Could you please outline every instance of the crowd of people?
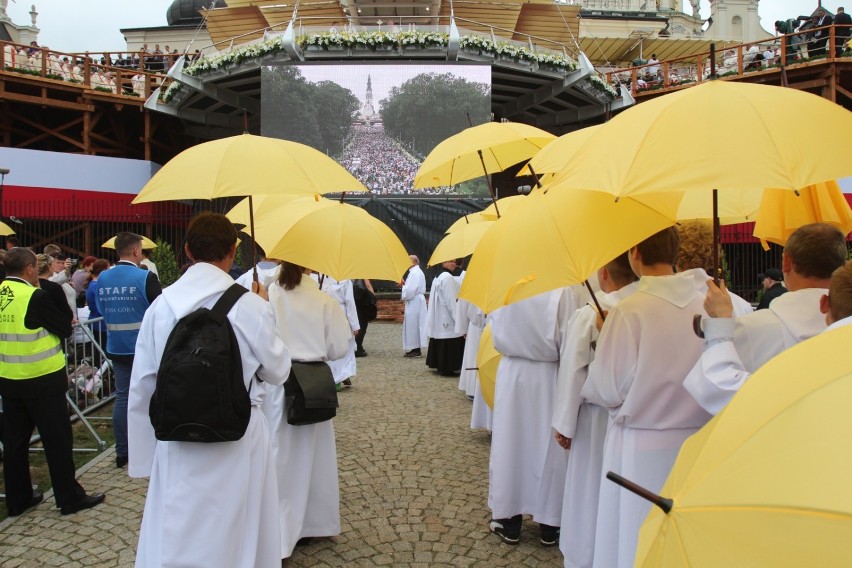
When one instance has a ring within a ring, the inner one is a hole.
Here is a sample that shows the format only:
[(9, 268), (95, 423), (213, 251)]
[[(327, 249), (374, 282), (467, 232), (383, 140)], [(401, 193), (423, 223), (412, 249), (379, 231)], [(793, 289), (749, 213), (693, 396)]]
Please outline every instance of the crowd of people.
[[(506, 544), (518, 544), (526, 515), (539, 525), (541, 546), (560, 546), (566, 567), (633, 567), (639, 529), (652, 504), (604, 478), (610, 470), (656, 494), (661, 490), (683, 442), (721, 411), (756, 370), (781, 352), (828, 329), (852, 323), (852, 261), (847, 261), (846, 237), (832, 226), (818, 223), (800, 227), (786, 242), (781, 269), (773, 268), (760, 275), (764, 292), (757, 308), (713, 281), (713, 238), (710, 223), (687, 222), (653, 235), (597, 271), (596, 305), (584, 286), (573, 286), (514, 303), (487, 314), (457, 297), (462, 275), (453, 276), (457, 262), (446, 262), (433, 282), (425, 328), (420, 337), (420, 312), (406, 292), (405, 350), (429, 340), (427, 363), (441, 374), (460, 375), (459, 387), (472, 399), (471, 428), (491, 429), (488, 505), (493, 516), (489, 528)], [(490, 324), (494, 347), (502, 356), (497, 372), (493, 411), (486, 406), (477, 380), (465, 376), (466, 370), (476, 372), (475, 354), (485, 324)], [(703, 333), (693, 333), (695, 314), (701, 314)]]
[[(183, 565), (278, 566), (304, 538), (336, 536), (341, 530), (336, 448), (332, 419), (306, 424), (291, 423), (285, 382), (293, 380), (293, 362), (321, 364), (339, 389), (356, 375), (355, 357), (364, 356), (363, 333), (371, 316), (357, 305), (355, 289), (372, 292), (370, 281), (338, 281), (294, 264), (263, 258), (257, 267), (234, 280), (237, 231), (224, 215), (208, 212), (194, 218), (187, 229), (184, 252), (192, 262), (175, 284), (161, 289), (153, 264), (146, 268), (141, 236), (124, 232), (115, 237), (117, 264), (98, 258), (67, 259), (55, 244), (38, 256), (11, 236), (3, 260), (5, 275), (0, 291), (0, 394), (3, 398), (4, 475), (9, 515), (19, 515), (45, 498), (30, 485), (27, 450), (34, 426), (42, 434), (58, 507), (68, 515), (104, 502), (104, 493), (89, 494), (75, 481), (65, 394), (69, 384), (61, 341), (70, 335), (77, 305), (89, 304), (90, 317), (103, 317), (106, 349), (115, 372), (116, 467), (135, 477), (150, 477), (137, 552), (137, 566)], [(446, 261), (432, 282), (427, 306), (425, 276), (416, 255), (400, 283), (404, 312), (402, 356), (424, 360), (441, 376), (459, 377), (458, 387), (472, 400), (470, 427), (491, 430), (488, 503), (492, 518), (488, 527), (504, 544), (518, 544), (524, 522), (538, 523), (542, 547), (559, 546), (568, 567), (632, 567), (640, 528), (652, 504), (604, 479), (610, 470), (653, 492), (660, 492), (683, 442), (723, 409), (758, 368), (783, 351), (828, 329), (852, 323), (852, 267), (843, 233), (821, 222), (800, 227), (786, 241), (781, 266), (760, 274), (764, 292), (757, 309), (712, 280), (714, 244), (710, 223), (686, 222), (653, 235), (596, 271), (593, 302), (585, 285), (556, 289), (487, 313), (457, 296), (464, 278), (460, 260)], [(240, 363), (239, 384), (248, 394), (245, 433), (231, 442), (214, 443), (170, 440), (155, 432), (151, 407), (173, 331), (188, 316), (214, 307), (233, 286), (246, 288), (227, 312)], [(487, 324), (495, 347), (501, 354), (491, 408), (487, 405), (477, 374), (476, 353)], [(701, 333), (694, 332), (694, 315), (701, 314)]]
[(338, 161), (344, 167), (376, 195), (403, 195), (414, 194), (423, 195), (455, 193), (455, 189), (448, 187), (439, 187), (423, 189), (413, 189), (413, 181), (421, 164), (396, 141), (386, 134), (381, 124), (355, 124), (342, 155)]

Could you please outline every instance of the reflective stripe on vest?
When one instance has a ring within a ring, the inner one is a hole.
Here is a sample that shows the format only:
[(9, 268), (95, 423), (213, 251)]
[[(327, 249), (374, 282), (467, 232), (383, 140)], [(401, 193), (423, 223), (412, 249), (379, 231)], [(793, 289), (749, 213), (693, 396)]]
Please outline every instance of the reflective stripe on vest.
[(141, 322), (136, 323), (122, 324), (107, 324), (107, 330), (112, 331), (124, 331), (139, 330), (141, 327)]
[(66, 363), (60, 339), (43, 328), (30, 329), (25, 326), (25, 319), (30, 301), (37, 288), (16, 280), (5, 280), (0, 285), (0, 377), (15, 380), (24, 380), (43, 376), (63, 369)]

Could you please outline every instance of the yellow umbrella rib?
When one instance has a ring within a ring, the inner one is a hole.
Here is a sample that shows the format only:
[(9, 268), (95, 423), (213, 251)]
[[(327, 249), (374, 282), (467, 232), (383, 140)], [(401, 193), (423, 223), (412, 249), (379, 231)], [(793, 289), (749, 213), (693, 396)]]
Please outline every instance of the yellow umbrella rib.
[[(730, 459), (741, 448), (758, 433), (772, 424), (778, 417), (786, 412), (792, 407), (839, 381), (846, 379), (846, 375), (836, 377), (817, 388), (806, 392), (801, 396), (780, 408), (757, 427), (751, 429), (751, 433), (736, 446), (729, 449), (723, 459), (714, 464), (712, 468), (707, 468), (703, 475), (696, 479), (691, 479), (691, 467), (690, 472), (684, 475), (683, 492), (680, 497), (681, 500), (690, 494), (691, 488), (700, 487), (702, 482)], [(692, 464), (693, 467), (700, 462), (708, 447), (713, 445), (714, 438), (710, 437), (702, 446)], [(716, 418), (717, 420), (727, 411), (726, 407)], [(729, 405), (736, 403), (736, 395)]]
[(680, 514), (693, 513), (734, 512), (763, 512), (776, 514), (779, 513), (786, 513), (792, 516), (805, 517), (821, 517), (838, 521), (848, 521), (852, 522), (852, 512), (846, 513), (821, 509), (810, 509), (801, 507), (762, 505), (712, 505), (680, 506), (675, 501), (675, 507)]

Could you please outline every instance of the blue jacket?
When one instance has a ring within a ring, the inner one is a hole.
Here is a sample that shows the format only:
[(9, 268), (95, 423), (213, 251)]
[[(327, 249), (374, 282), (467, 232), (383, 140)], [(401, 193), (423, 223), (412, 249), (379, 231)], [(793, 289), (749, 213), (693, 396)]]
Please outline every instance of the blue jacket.
[(116, 266), (101, 273), (98, 280), (98, 290), (96, 306), (106, 322), (107, 336), (107, 353), (117, 355), (133, 355), (138, 334), (144, 314), (150, 304), (146, 292), (147, 271), (128, 264), (117, 264)]

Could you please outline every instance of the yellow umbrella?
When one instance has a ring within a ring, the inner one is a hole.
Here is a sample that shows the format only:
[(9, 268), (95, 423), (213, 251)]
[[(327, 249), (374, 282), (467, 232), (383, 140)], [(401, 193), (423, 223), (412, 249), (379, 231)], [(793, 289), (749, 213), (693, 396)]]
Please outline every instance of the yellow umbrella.
[(308, 195), (319, 193), (358, 191), (369, 191), (362, 184), (331, 158), (309, 146), (286, 140), (243, 134), (196, 145), (182, 152), (169, 161), (144, 187), (132, 203), (189, 199), (208, 199), (268, 194), (291, 194)]
[(672, 194), (645, 197), (645, 204), (628, 197), (617, 201), (602, 192), (584, 191), (551, 191), (541, 194), (528, 196), (514, 206), (510, 214), (501, 218), (483, 237), (475, 250), (461, 287), (459, 296), (478, 306), (486, 313), (490, 313), (504, 305), (554, 289), (582, 282), (600, 267), (651, 235), (674, 224), (680, 196)]
[(5, 236), (14, 235), (15, 231), (10, 227), (4, 223), (0, 222), (0, 236)]
[(460, 228), (470, 224), (496, 220), (496, 215), (492, 218), (490, 217), (486, 219), (482, 214), (484, 212), (476, 212), (464, 215), (455, 221), (445, 232), (445, 234), (449, 234), (459, 229)]
[(490, 323), (484, 329), (480, 341), (477, 356), (478, 377), (483, 397), (488, 406), (493, 410), (497, 371), (502, 355), (494, 348)]
[(411, 264), (408, 253), (394, 233), (383, 223), (362, 209), (342, 202), (315, 196), (290, 200), (283, 199), (280, 206), (272, 207), (277, 199), (270, 197), (259, 206), (255, 205), (257, 241), (266, 251), (268, 257), (285, 260), (331, 276), (336, 279), (369, 278), (398, 281)]
[(563, 168), (568, 160), (574, 155), (601, 126), (597, 125), (580, 129), (561, 136), (557, 138), (542, 148), (518, 174), (518, 176), (529, 175), (534, 171), (537, 175), (556, 173)]
[(494, 221), (473, 223), (460, 227), (447, 235), (439, 242), (429, 260), (427, 266), (433, 266), (449, 260), (466, 257), (472, 253), (484, 234), (494, 225)]
[[(496, 221), (500, 216), (509, 212), (517, 205), (523, 203), (527, 196), (523, 195), (513, 195), (499, 199), (496, 205), (492, 203), (481, 212), (483, 219), (488, 220)], [(499, 215), (497, 209), (499, 206)]]
[(852, 229), (852, 211), (837, 182), (831, 181), (806, 187), (796, 193), (783, 190), (769, 189), (764, 192), (760, 209), (755, 222), (754, 236), (763, 240), (765, 250), (769, 248), (766, 240), (783, 246), (791, 234), (802, 225), (818, 222), (831, 224), (847, 235)]
[[(152, 249), (157, 247), (156, 243), (150, 239), (142, 235), (142, 249)], [(102, 248), (115, 249), (115, 242), (116, 236), (113, 236), (101, 245)]]
[[(765, 188), (796, 190), (812, 184), (852, 175), (852, 165), (848, 158), (848, 134), (852, 129), (852, 113), (826, 99), (800, 90), (755, 84), (720, 81), (709, 81), (701, 85), (659, 97), (626, 110), (596, 130), (557, 173), (551, 188), (589, 189), (607, 192), (617, 196), (635, 196), (646, 193), (720, 190), (720, 201), (728, 190), (761, 190)], [(807, 120), (791, 120), (791, 112)]]
[(509, 167), (530, 158), (555, 137), (551, 134), (537, 128), (519, 123), (487, 123), (471, 127), (439, 143), (426, 158), (418, 171), (414, 181), (414, 188), (422, 188), (455, 184), (485, 175), (492, 198), (496, 197), (487, 174), (503, 171)]
[(719, 415), (685, 442), (661, 494), (672, 501), (659, 503), (671, 509), (667, 514), (654, 507), (640, 530), (636, 567), (703, 566), (848, 566), (852, 553), (852, 496), (848, 481), (852, 458), (842, 442), (852, 438), (852, 417), (848, 411), (848, 402), (852, 396), (852, 361), (843, 355), (852, 341), (852, 326), (845, 326), (814, 337), (782, 353), (758, 370)]

